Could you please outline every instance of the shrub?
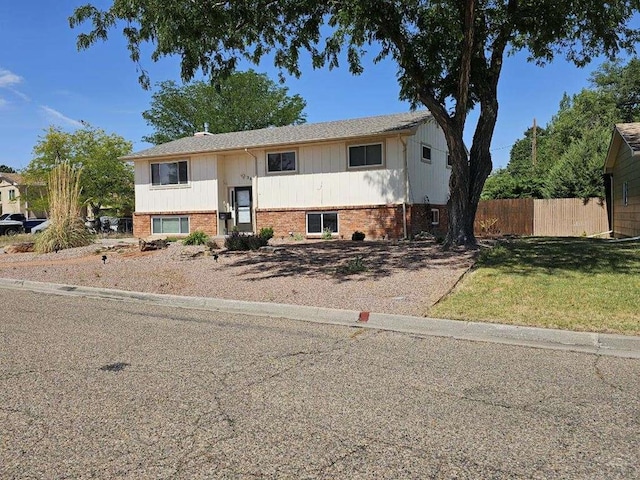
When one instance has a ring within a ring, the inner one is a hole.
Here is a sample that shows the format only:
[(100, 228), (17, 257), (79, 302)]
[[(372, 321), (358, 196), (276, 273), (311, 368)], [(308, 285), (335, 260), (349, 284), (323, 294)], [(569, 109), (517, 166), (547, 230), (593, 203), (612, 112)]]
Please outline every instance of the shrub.
[(356, 256), (355, 258), (351, 259), (344, 265), (338, 267), (337, 272), (341, 274), (347, 275), (352, 274), (359, 273), (363, 272), (367, 270), (367, 266), (365, 264), (362, 256)]
[(183, 241), (183, 245), (202, 245), (206, 244), (209, 239), (208, 235), (204, 231), (196, 230), (188, 235)]
[(324, 229), (321, 238), (324, 240), (329, 240), (332, 238), (333, 234), (333, 232), (328, 227)]
[(274, 235), (274, 232), (273, 227), (264, 227), (262, 228), (261, 228), (259, 233), (258, 236), (266, 241), (270, 240)]
[(293, 234), (292, 237), (294, 241), (303, 241), (305, 237), (304, 236), (303, 234), (297, 232)]
[(232, 232), (232, 234), (225, 239), (225, 246), (228, 250), (237, 251), (258, 250), (259, 248), (268, 244), (268, 240), (266, 240), (262, 237), (258, 235), (242, 235), (238, 232)]
[(355, 241), (362, 241), (365, 239), (365, 235), (363, 232), (359, 231), (355, 231), (352, 235), (352, 240)]

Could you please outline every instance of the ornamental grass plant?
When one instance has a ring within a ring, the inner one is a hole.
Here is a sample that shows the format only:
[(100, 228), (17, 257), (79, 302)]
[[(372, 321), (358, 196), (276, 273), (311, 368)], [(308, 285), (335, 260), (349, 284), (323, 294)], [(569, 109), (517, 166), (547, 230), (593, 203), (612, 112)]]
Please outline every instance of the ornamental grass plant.
[(80, 195), (81, 189), (79, 180), (82, 171), (72, 168), (67, 162), (63, 162), (51, 170), (48, 177), (49, 213), (50, 226), (38, 235), (35, 241), (35, 251), (39, 253), (47, 253), (69, 248), (85, 246), (92, 243), (92, 239), (80, 217), (81, 209)]

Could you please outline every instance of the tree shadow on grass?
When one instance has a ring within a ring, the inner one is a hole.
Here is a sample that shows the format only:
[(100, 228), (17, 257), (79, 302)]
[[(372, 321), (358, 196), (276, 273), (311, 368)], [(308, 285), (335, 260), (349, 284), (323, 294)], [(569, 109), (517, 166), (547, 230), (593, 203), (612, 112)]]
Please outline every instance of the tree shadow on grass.
[[(399, 269), (413, 271), (424, 270), (427, 275), (429, 269), (451, 268), (456, 269), (467, 267), (472, 263), (473, 253), (449, 252), (443, 251), (440, 246), (430, 242), (417, 242), (393, 244), (388, 242), (373, 242), (330, 241), (324, 242), (284, 245), (282, 249), (272, 253), (258, 252), (239, 255), (235, 259), (230, 253), (228, 266), (251, 267), (246, 274), (247, 280), (262, 280), (272, 278), (295, 276), (323, 278), (330, 278), (337, 282), (372, 280), (378, 280), (390, 275)], [(345, 273), (347, 264), (359, 257), (366, 270), (351, 274)]]
[(491, 250), (484, 251), (478, 260), (477, 267), (497, 268), (506, 272), (525, 275), (534, 273), (534, 270), (542, 270), (549, 274), (582, 273), (587, 274), (612, 273), (636, 275), (640, 275), (640, 242), (612, 242), (607, 240), (597, 239), (558, 237), (540, 237), (534, 238), (520, 239), (502, 242)]

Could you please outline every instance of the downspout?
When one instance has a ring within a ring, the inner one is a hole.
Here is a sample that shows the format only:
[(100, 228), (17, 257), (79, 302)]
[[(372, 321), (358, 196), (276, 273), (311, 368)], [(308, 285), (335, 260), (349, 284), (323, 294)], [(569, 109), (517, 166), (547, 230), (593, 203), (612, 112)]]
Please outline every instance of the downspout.
[(254, 220), (254, 233), (257, 233), (257, 217), (256, 213), (258, 208), (258, 161), (257, 156), (252, 153), (246, 148), (243, 150), (254, 159), (254, 174), (255, 182), (252, 181), (253, 197), (254, 201), (252, 202), (253, 206), (253, 212), (252, 212)]
[(408, 162), (407, 148), (407, 144), (399, 134), (398, 138), (403, 147), (404, 181), (404, 195), (402, 207), (403, 213), (403, 228), (404, 238), (407, 239), (408, 238), (407, 217), (407, 208), (409, 189)]

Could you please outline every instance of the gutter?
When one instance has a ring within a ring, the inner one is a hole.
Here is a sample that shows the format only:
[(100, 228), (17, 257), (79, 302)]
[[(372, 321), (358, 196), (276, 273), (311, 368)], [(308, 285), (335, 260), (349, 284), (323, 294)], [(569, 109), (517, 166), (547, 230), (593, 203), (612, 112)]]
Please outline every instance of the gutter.
[(254, 222), (254, 233), (257, 233), (257, 219), (256, 212), (258, 208), (258, 161), (257, 156), (252, 153), (245, 147), (244, 152), (253, 157), (254, 161), (254, 175), (255, 183), (252, 179), (253, 197), (252, 205), (254, 210), (252, 211)]
[(403, 207), (403, 230), (404, 238), (407, 239), (408, 238), (407, 215), (407, 205), (409, 194), (408, 162), (407, 153), (407, 143), (399, 133), (398, 138), (403, 147), (404, 179), (404, 195), (402, 207)]

